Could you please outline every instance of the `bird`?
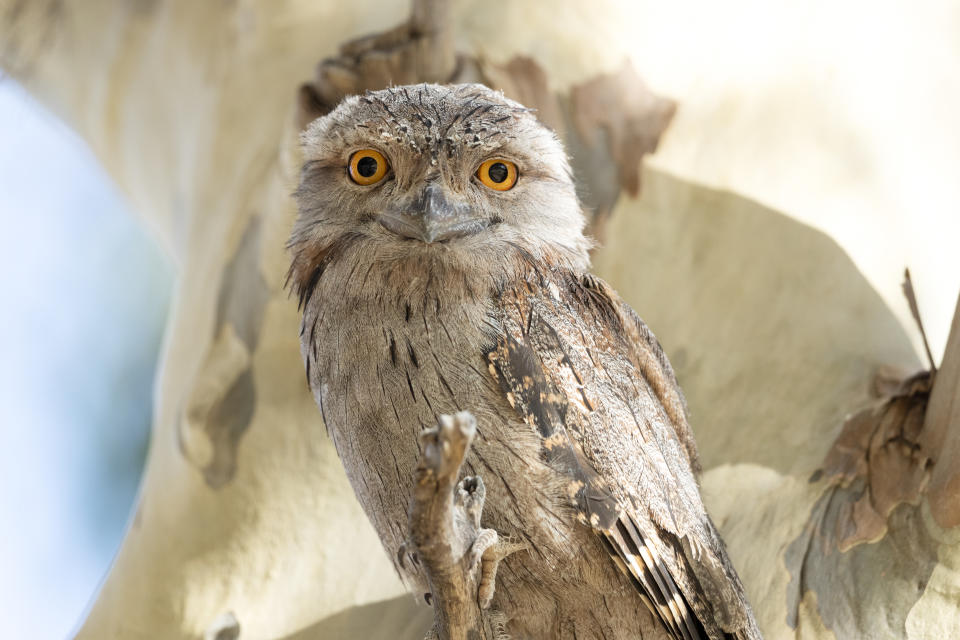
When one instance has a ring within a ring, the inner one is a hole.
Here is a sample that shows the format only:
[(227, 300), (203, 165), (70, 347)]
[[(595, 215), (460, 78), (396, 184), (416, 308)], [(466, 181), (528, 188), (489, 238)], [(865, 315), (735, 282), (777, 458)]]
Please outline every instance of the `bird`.
[(539, 639), (751, 639), (761, 637), (743, 587), (699, 494), (700, 465), (684, 397), (671, 365), (651, 330), (608, 284), (589, 272), (591, 240), (584, 235), (585, 217), (562, 141), (528, 108), (481, 84), (395, 86), (345, 98), (333, 111), (311, 123), (301, 135), (303, 161), (295, 193), (297, 214), (288, 244), (291, 260), (287, 283), (302, 309), (300, 340), (307, 381), (354, 492), (400, 576), (414, 592), (428, 589), (421, 568), (402, 561), (421, 434), (441, 416), (467, 410), (475, 416), (477, 433), (464, 464), (464, 472), (480, 476), (487, 487), (482, 524), (524, 547), (500, 563), (491, 606), (503, 616), (508, 637)]

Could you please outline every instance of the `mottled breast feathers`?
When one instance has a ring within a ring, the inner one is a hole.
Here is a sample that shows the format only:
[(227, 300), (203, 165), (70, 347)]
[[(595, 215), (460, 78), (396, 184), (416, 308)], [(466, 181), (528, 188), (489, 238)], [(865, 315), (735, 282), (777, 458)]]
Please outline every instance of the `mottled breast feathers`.
[(759, 637), (740, 582), (702, 505), (696, 480), (699, 464), (683, 397), (671, 367), (656, 338), (609, 286), (591, 275), (555, 270), (533, 272), (524, 282), (503, 292), (500, 301), (504, 334), (488, 357), (489, 367), (513, 409), (543, 438), (542, 458), (568, 478), (567, 494), (581, 522), (600, 536), (613, 561), (631, 581), (643, 600), (675, 639)]

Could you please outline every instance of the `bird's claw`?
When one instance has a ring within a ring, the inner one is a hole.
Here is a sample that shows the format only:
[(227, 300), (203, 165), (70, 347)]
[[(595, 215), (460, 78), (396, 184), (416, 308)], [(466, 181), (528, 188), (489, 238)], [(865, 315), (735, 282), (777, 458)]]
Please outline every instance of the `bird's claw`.
[(481, 609), (488, 609), (494, 597), (496, 585), (496, 577), (500, 562), (509, 555), (527, 548), (526, 544), (507, 538), (500, 538), (493, 529), (483, 529), (478, 536), (471, 551), (473, 553), (475, 547), (484, 546), (478, 552), (480, 577), (477, 582), (478, 586), (477, 601)]

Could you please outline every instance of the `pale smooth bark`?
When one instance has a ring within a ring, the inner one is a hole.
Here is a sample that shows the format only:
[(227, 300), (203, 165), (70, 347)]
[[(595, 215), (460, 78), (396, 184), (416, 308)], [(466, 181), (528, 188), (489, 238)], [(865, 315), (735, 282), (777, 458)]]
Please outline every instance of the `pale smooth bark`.
[[(348, 38), (393, 27), (408, 16), (406, 3), (242, 0), (238, 2), (0, 0), (0, 64), (81, 133), (178, 265), (179, 275), (157, 389), (153, 437), (136, 517), (78, 638), (422, 638), (432, 616), (405, 594), (353, 497), (304, 381), (298, 346), (296, 305), (282, 288), (288, 259), (283, 246), (295, 212), (289, 195), (297, 179), (296, 87), (312, 78), (314, 66)], [(830, 450), (847, 414), (869, 402), (868, 383), (880, 364), (912, 370), (920, 365), (904, 330), (840, 247), (824, 234), (743, 198), (647, 169), (640, 197), (619, 196), (596, 268), (636, 308), (664, 343), (691, 404), (693, 424), (704, 458), (703, 490), (768, 638), (890, 637), (937, 638), (960, 634), (960, 531), (926, 495), (892, 513), (885, 536), (835, 556), (802, 543), (825, 498), (851, 489), (809, 481)], [(491, 14), (491, 2), (465, 0), (454, 5), (457, 49), (500, 65), (520, 55), (531, 56), (545, 70), (551, 92), (561, 92), (619, 68), (628, 53), (624, 39), (608, 37), (624, 5), (561, 0), (543, 5), (511, 3), (505, 16)], [(931, 401), (943, 438), (931, 481), (938, 498), (955, 501), (949, 457), (958, 455), (957, 338), (956, 328), (945, 364)], [(841, 569), (856, 579), (850, 585), (832, 576)], [(791, 587), (801, 569), (807, 580)]]

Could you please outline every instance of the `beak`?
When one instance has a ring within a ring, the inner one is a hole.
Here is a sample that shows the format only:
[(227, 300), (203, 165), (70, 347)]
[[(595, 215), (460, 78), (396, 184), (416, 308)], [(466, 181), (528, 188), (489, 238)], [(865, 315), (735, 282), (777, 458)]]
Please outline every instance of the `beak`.
[(387, 229), (401, 236), (418, 239), (428, 243), (440, 242), (478, 232), (488, 226), (489, 221), (475, 215), (470, 207), (458, 199), (448, 196), (443, 187), (435, 183), (429, 183), (413, 200), (394, 209), (392, 208), (379, 217), (379, 222)]

